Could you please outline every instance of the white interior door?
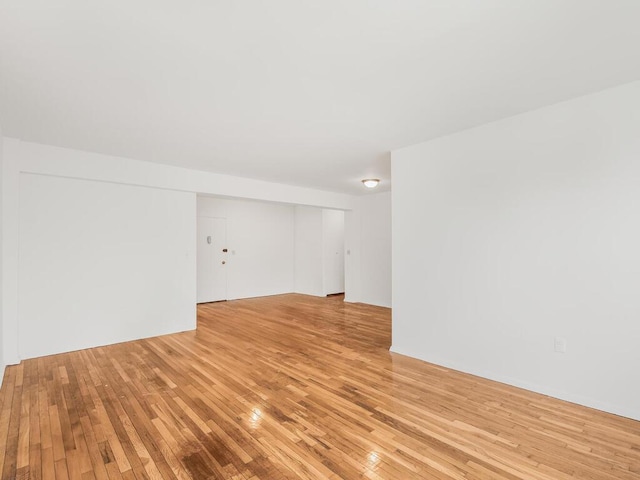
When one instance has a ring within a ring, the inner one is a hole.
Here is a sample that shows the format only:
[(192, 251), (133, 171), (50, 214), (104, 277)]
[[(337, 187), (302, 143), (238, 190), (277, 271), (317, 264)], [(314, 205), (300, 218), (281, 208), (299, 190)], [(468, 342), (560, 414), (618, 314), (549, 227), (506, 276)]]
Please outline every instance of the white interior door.
[(345, 292), (344, 259), (344, 211), (323, 210), (323, 277), (324, 294), (327, 295)]
[(227, 300), (227, 276), (226, 265), (227, 261), (226, 230), (226, 218), (198, 217), (197, 224), (197, 302), (202, 303)]

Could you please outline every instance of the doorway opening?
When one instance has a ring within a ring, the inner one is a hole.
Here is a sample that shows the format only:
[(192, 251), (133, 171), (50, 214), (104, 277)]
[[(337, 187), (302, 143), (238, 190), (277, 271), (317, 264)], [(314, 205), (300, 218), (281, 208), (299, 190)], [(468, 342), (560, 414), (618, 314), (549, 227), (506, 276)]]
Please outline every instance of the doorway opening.
[(345, 211), (247, 200), (197, 196), (197, 303), (204, 303), (290, 293), (298, 293), (322, 297), (345, 293)]

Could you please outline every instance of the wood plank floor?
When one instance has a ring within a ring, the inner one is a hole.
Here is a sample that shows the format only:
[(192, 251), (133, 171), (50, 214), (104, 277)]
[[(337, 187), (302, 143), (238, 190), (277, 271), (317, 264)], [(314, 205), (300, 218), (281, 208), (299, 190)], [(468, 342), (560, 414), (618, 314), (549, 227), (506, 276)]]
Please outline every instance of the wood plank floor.
[(322, 479), (593, 479), (640, 479), (640, 422), (610, 415), (389, 353), (390, 337), (390, 310), (344, 303), (341, 297), (320, 298), (291, 295), (200, 305), (198, 330), (188, 332), (25, 361), (20, 365), (7, 368), (0, 396), (0, 471), (3, 479)]

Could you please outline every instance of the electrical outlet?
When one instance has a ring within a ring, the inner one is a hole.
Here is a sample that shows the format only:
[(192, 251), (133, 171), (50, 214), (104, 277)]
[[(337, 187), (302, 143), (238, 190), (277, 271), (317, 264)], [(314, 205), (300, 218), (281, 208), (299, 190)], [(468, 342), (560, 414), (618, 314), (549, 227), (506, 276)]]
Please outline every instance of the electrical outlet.
[(566, 351), (566, 339), (561, 337), (555, 337), (554, 340), (554, 348), (555, 352), (560, 353), (565, 353)]

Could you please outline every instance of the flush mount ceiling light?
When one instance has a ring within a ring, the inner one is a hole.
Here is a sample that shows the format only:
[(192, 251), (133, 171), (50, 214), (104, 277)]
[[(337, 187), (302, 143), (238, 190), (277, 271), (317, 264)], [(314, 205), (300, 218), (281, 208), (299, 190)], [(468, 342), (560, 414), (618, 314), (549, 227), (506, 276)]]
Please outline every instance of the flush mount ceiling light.
[(379, 184), (380, 180), (378, 179), (366, 179), (362, 180), (362, 184), (363, 183), (365, 187), (370, 188), (374, 188)]

